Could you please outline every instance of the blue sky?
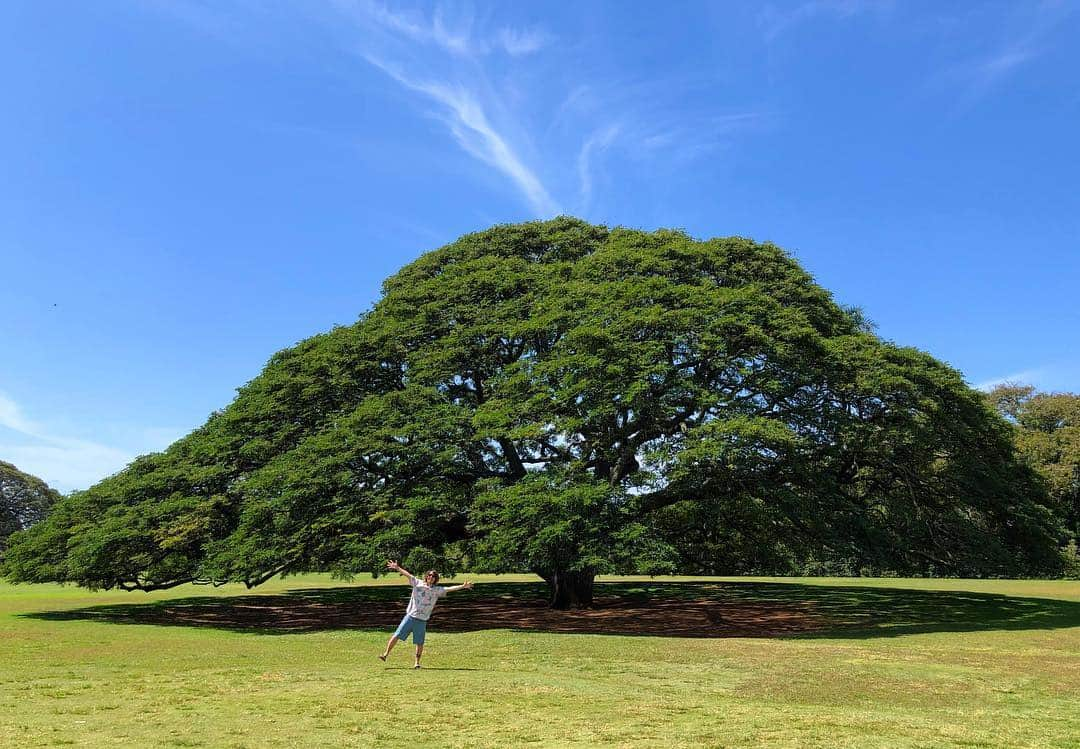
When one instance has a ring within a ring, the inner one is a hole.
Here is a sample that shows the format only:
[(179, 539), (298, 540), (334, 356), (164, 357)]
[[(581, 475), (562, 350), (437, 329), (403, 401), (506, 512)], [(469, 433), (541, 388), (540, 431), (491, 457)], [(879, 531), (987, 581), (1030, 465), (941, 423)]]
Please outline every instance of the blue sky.
[(106, 0), (90, 3), (10, 0), (0, 7), (0, 174), (0, 457), (66, 490), (84, 487), (196, 427), (259, 371), (271, 353), (334, 325), (350, 323), (378, 297), (381, 280), (423, 252), (490, 224), (572, 214), (596, 222), (645, 228), (680, 227), (699, 237), (738, 235), (774, 241), (792, 252), (842, 303), (863, 306), (884, 337), (921, 348), (960, 368), (973, 385), (1011, 378), (1053, 389), (1080, 391), (1080, 8), (1077, 2), (888, 2), (824, 0), (766, 3), (629, 2), (412, 4), (354, 1)]

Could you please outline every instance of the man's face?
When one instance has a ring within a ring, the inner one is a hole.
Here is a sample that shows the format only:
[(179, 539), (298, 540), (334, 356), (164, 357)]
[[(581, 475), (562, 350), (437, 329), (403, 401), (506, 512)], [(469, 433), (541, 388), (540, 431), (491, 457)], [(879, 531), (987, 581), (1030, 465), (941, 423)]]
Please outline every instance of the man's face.
[(430, 571), (425, 574), (424, 581), (429, 585), (435, 585), (438, 581), (439, 578), (437, 573), (431, 572)]

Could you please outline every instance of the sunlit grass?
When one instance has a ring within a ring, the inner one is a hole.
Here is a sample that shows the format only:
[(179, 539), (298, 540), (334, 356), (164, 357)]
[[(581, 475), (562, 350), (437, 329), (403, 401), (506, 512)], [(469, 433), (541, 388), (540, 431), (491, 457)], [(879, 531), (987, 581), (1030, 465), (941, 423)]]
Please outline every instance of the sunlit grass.
[[(532, 577), (479, 577), (476, 589), (431, 621), (424, 670), (411, 671), (411, 646), (399, 646), (386, 666), (376, 659), (390, 628), (346, 621), (298, 632), (264, 627), (200, 625), (196, 617), (175, 620), (144, 617), (140, 605), (201, 599), (199, 611), (235, 613), (249, 592), (239, 586), (182, 588), (153, 594), (85, 591), (69, 587), (0, 585), (0, 746), (222, 746), (227, 747), (400, 746), (867, 747), (1076, 747), (1080, 731), (1080, 583), (1056, 581), (750, 579), (693, 587), (686, 578), (628, 579), (599, 588), (612, 601), (716, 597), (721, 610), (746, 604), (805, 608), (832, 625), (783, 637), (677, 637), (563, 633), (490, 628), (491, 622), (468, 620), (469, 607), (495, 595), (530, 596)], [(401, 585), (397, 578), (361, 579), (345, 590), (323, 575), (274, 580), (253, 593), (341, 614), (377, 605), (404, 608), (407, 588), (371, 591), (366, 585)]]

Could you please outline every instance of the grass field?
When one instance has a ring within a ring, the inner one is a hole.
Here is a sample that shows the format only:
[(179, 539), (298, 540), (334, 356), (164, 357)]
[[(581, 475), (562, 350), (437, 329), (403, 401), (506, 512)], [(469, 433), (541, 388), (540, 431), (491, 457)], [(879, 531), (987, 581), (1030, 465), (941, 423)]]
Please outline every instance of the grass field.
[(745, 747), (1080, 747), (1080, 582), (826, 579), (604, 578), (595, 611), (554, 615), (543, 607), (540, 587), (528, 577), (477, 577), (477, 588), (443, 599), (430, 623), (424, 670), (411, 670), (411, 644), (400, 645), (385, 665), (375, 658), (404, 608), (408, 588), (392, 577), (346, 585), (315, 575), (273, 581), (258, 589), (185, 587), (158, 593), (92, 593), (69, 587), (0, 585), (0, 746), (438, 747)]

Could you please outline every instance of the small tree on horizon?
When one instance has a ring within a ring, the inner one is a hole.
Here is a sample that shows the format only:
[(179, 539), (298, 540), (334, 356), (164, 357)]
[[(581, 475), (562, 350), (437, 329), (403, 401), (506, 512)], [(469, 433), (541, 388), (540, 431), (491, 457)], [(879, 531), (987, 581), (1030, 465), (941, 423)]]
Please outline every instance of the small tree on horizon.
[(0, 555), (4, 552), (9, 537), (15, 532), (26, 529), (43, 520), (53, 505), (60, 499), (61, 495), (36, 476), (21, 471), (11, 463), (0, 461)]
[(63, 500), (46, 522), (14, 537), (3, 571), (12, 579), (149, 590), (192, 581), (261, 583), (274, 575), (305, 570), (379, 573), (386, 557), (446, 571), (533, 571), (548, 582), (554, 607), (590, 606), (595, 575), (608, 572), (792, 572), (808, 569), (978, 576), (1053, 573), (1061, 563), (1042, 484), (1015, 456), (1008, 426), (955, 371), (927, 354), (880, 340), (861, 311), (843, 309), (781, 248), (737, 237), (697, 241), (680, 231), (611, 229), (567, 218), (491, 228), (425, 254), (386, 281), (382, 298), (352, 326), (336, 328), (276, 354), (229, 406), (162, 453), (141, 457), (120, 473)]
[(1048, 487), (1051, 507), (1062, 520), (1069, 540), (1075, 543), (1080, 537), (1080, 394), (1063, 392), (1039, 392), (1035, 387), (1018, 383), (1004, 383), (993, 388), (986, 396), (988, 402), (1014, 425), (1017, 447), (1023, 459), (1041, 475)]

